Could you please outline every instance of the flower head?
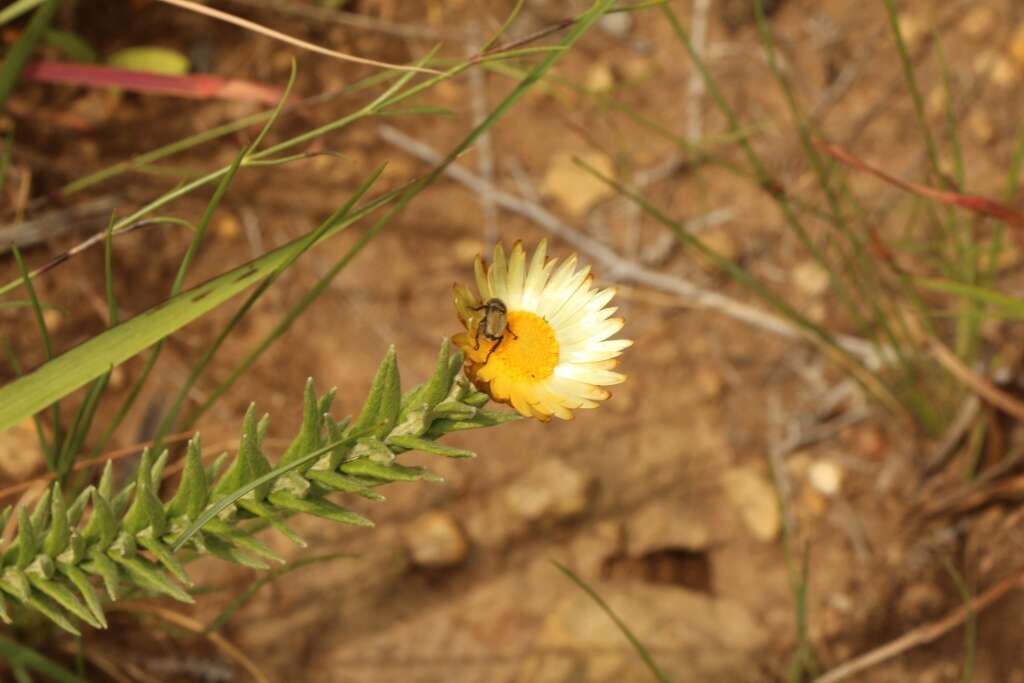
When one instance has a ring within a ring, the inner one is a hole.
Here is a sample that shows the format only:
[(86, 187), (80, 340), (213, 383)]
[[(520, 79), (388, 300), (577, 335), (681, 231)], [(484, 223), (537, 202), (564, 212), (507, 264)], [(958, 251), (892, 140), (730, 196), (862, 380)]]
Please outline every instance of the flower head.
[(453, 342), (465, 352), (467, 376), (494, 399), (512, 405), (520, 414), (547, 421), (552, 415), (571, 420), (573, 409), (594, 408), (612, 395), (602, 387), (623, 382), (626, 375), (613, 371), (622, 350), (632, 345), (632, 340), (608, 339), (623, 327), (623, 319), (611, 317), (617, 309), (605, 307), (615, 294), (615, 289), (594, 290), (589, 266), (579, 267), (574, 254), (558, 266), (558, 259), (546, 260), (547, 242), (542, 240), (529, 262), (521, 243), (516, 243), (507, 259), (501, 244), (495, 246), (493, 262), (487, 267), (479, 256), (474, 264), (479, 295), (475, 297), (465, 285), (454, 286), (456, 311), (467, 331), (454, 335)]

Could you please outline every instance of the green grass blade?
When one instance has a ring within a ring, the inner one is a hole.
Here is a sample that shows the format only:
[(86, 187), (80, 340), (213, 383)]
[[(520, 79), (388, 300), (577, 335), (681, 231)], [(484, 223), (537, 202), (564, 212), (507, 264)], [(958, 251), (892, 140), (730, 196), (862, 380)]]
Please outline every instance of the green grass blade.
[(8, 98), (17, 84), (21, 72), (38, 41), (43, 38), (60, 4), (60, 0), (44, 0), (34, 14), (22, 34), (12, 47), (8, 49), (0, 66), (0, 110), (4, 109)]
[(670, 680), (657, 664), (650, 653), (630, 629), (594, 589), (571, 570), (557, 561), (553, 561), (554, 565), (568, 578), (589, 596), (598, 606), (614, 623), (627, 639), (637, 654), (648, 668), (655, 680), (661, 683), (669, 683)]
[[(162, 339), (243, 291), (271, 273), (304, 243), (300, 238), (174, 297), (134, 318), (96, 336), (0, 389), (0, 431), (35, 413)], [(350, 225), (394, 198), (393, 192), (371, 202), (327, 231), (325, 238)]]

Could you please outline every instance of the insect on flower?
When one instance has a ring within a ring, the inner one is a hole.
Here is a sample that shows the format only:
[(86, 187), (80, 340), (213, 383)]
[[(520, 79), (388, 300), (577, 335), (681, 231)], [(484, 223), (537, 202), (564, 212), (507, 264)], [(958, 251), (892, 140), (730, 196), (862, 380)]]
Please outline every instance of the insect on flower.
[(623, 320), (611, 317), (617, 309), (606, 306), (616, 293), (614, 289), (593, 289), (589, 266), (579, 267), (575, 254), (559, 264), (558, 259), (547, 260), (547, 242), (542, 240), (527, 264), (527, 254), (519, 242), (507, 257), (502, 245), (495, 246), (493, 262), (488, 266), (479, 256), (475, 264), (477, 295), (461, 284), (454, 287), (456, 311), (466, 330), (454, 336), (452, 341), (465, 352), (467, 377), (495, 400), (510, 404), (522, 415), (547, 421), (553, 416), (571, 420), (574, 410), (594, 408), (612, 395), (604, 387), (625, 381), (625, 375), (613, 371), (623, 350), (633, 344), (631, 340), (609, 339), (623, 327)]
[(506, 333), (510, 334), (514, 338), (519, 338), (508, 325), (508, 313), (507, 306), (500, 299), (492, 297), (482, 305), (473, 309), (479, 311), (484, 311), (484, 316), (477, 325), (475, 340), (475, 349), (479, 351), (481, 334), (487, 340), (495, 342), (484, 361), (485, 366), (494, 352), (498, 348)]

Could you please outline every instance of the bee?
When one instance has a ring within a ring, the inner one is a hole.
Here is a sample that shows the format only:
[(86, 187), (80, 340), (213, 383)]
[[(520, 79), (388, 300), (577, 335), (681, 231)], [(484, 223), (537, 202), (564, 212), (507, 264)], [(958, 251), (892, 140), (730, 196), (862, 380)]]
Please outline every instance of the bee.
[(508, 312), (506, 304), (499, 298), (490, 298), (480, 306), (471, 309), (478, 311), (485, 311), (477, 326), (475, 336), (475, 349), (479, 349), (481, 336), (487, 340), (496, 342), (487, 353), (484, 363), (485, 366), (504, 338), (506, 331), (514, 338), (519, 339), (508, 325)]

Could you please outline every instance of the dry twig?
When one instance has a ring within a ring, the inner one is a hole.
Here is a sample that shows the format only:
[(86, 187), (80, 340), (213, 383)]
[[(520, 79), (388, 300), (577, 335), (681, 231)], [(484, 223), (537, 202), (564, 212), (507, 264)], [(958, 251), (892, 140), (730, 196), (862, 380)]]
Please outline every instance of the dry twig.
[(896, 639), (843, 664), (815, 679), (813, 683), (838, 683), (845, 680), (851, 680), (854, 675), (917, 647), (930, 643), (938, 639), (973, 615), (992, 605), (1007, 593), (1016, 588), (1024, 588), (1024, 567), (987, 589), (968, 603), (958, 608), (942, 619), (915, 628)]

